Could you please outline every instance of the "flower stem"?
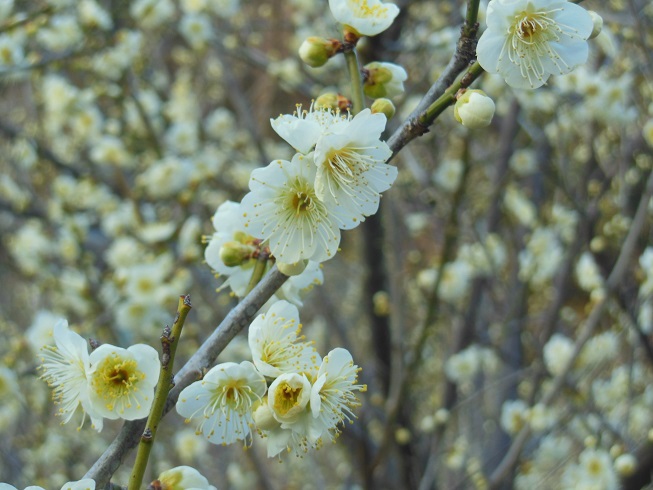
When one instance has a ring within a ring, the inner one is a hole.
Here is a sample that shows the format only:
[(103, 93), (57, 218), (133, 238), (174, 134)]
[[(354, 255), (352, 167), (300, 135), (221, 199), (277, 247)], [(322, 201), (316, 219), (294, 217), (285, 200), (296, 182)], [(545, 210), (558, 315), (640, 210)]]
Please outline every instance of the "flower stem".
[(162, 347), (161, 368), (153, 403), (144, 432), (140, 440), (135, 461), (129, 481), (128, 490), (140, 490), (144, 474), (157, 430), (163, 414), (169, 391), (172, 387), (173, 373), (172, 369), (177, 346), (185, 320), (191, 308), (190, 295), (180, 296), (175, 320), (171, 330), (167, 325), (161, 337)]
[(418, 122), (421, 126), (426, 127), (430, 126), (437, 117), (448, 107), (456, 102), (455, 94), (462, 88), (466, 88), (484, 72), (479, 63), (475, 62), (470, 67), (466, 73), (455, 82), (418, 117)]
[(352, 47), (351, 49), (344, 52), (348, 71), (350, 76), (352, 88), (352, 114), (355, 115), (364, 109), (364, 96), (363, 87), (360, 68), (355, 47)]
[(246, 291), (246, 295), (260, 282), (264, 275), (266, 271), (268, 263), (269, 254), (262, 250), (259, 255), (253, 271)]

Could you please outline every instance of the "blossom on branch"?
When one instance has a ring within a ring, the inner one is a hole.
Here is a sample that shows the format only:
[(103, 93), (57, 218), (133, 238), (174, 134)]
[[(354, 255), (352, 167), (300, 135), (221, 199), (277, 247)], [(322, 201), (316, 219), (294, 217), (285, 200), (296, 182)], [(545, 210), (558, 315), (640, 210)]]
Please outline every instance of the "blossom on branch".
[(247, 232), (253, 236), (267, 240), (271, 252), (280, 262), (293, 263), (306, 259), (320, 262), (329, 259), (336, 253), (340, 240), (340, 228), (344, 226), (346, 219), (341, 209), (337, 207), (329, 207), (317, 198), (315, 186), (316, 168), (312, 161), (312, 155), (306, 156), (297, 153), (291, 161), (275, 160), (266, 167), (257, 169), (252, 172), (249, 185), (250, 191), (242, 200), (241, 205)]
[(329, 0), (329, 5), (331, 12), (335, 18), (349, 30), (353, 30), (357, 34), (363, 36), (374, 36), (388, 29), (399, 12), (399, 8), (395, 4), (389, 3), (384, 3), (378, 0)]
[(569, 73), (577, 66), (586, 62), (589, 50), (587, 41), (593, 29), (593, 21), (588, 12), (581, 7), (566, 0), (491, 0), (487, 10), (487, 29), (478, 40), (477, 51), (478, 62), (489, 73), (499, 73), (512, 88), (536, 88), (542, 86), (552, 74), (561, 75)]
[(154, 388), (158, 380), (160, 365), (158, 354), (155, 349), (148, 345), (142, 344), (134, 345), (126, 349), (104, 344), (97, 348), (90, 356), (91, 367), (89, 375), (89, 382), (90, 400), (93, 407), (100, 415), (109, 419), (115, 419), (134, 420), (146, 417), (150, 410), (154, 396)]
[(70, 330), (66, 320), (60, 320), (55, 325), (53, 330), (54, 346), (46, 345), (41, 348), (40, 356), (41, 360), (42, 377), (53, 390), (53, 396), (55, 403), (60, 405), (58, 414), (63, 418), (63, 423), (67, 423), (80, 405), (85, 413), (90, 415), (94, 428), (100, 431), (103, 425), (102, 417), (95, 411), (90, 402), (88, 387), (88, 376), (91, 366), (86, 341), (78, 334)]
[(264, 378), (250, 361), (244, 361), (239, 364), (229, 362), (220, 364), (212, 368), (202, 379), (185, 388), (180, 394), (176, 406), (176, 411), (188, 421), (199, 420), (196, 431), (198, 435), (202, 434), (212, 443), (225, 445), (240, 440), (246, 440), (250, 433), (250, 427), (253, 423), (252, 414), (254, 405), (266, 392), (267, 386)]

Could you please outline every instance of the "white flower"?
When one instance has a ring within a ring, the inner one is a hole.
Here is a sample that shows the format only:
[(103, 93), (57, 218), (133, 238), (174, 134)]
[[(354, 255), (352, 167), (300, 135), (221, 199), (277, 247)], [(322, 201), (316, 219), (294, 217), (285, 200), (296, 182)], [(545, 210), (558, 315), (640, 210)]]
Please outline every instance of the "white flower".
[(378, 0), (329, 0), (329, 7), (334, 17), (342, 24), (354, 30), (357, 34), (367, 36), (374, 36), (386, 30), (392, 23), (399, 12), (399, 8), (395, 5), (391, 3), (383, 3)]
[(315, 147), (321, 135), (329, 131), (332, 125), (349, 120), (349, 116), (344, 114), (323, 108), (314, 110), (313, 104), (308, 110), (302, 110), (302, 105), (298, 104), (295, 111), (292, 115), (284, 114), (275, 119), (270, 120), (271, 125), (275, 132), (288, 143), (297, 151), (304, 154), (310, 153)]
[[(248, 285), (251, 278), (256, 260), (255, 256), (261, 247), (261, 240), (254, 237), (247, 233), (240, 203), (227, 201), (219, 206), (212, 220), (216, 231), (210, 238), (204, 253), (205, 260), (211, 268), (215, 270), (218, 275), (227, 278), (218, 290), (229, 286), (237, 297), (243, 297), (247, 291)], [(301, 293), (311, 289), (314, 285), (323, 283), (323, 275), (318, 262), (309, 261), (303, 272), (288, 279), (273, 297), (286, 299), (299, 306), (302, 306)]]
[(272, 412), (274, 418), (285, 428), (289, 428), (293, 423), (298, 422), (304, 412), (308, 413), (306, 409), (311, 398), (311, 385), (305, 374), (291, 373), (285, 373), (276, 378), (274, 382), (270, 385), (268, 392), (268, 406)]
[(345, 229), (353, 228), (367, 217), (377, 212), (380, 200), (380, 193), (390, 188), (397, 176), (397, 168), (385, 163), (392, 153), (388, 145), (379, 139), (387, 121), (384, 114), (373, 114), (366, 108), (353, 118), (331, 126), (329, 131), (318, 139), (314, 154), (314, 161), (318, 168), (315, 183), (316, 194), (319, 199), (327, 203), (341, 206), (346, 210), (348, 217)]
[(216, 365), (203, 378), (187, 387), (181, 392), (176, 405), (177, 412), (189, 422), (199, 418), (196, 434), (202, 434), (213, 444), (229, 444), (239, 440), (247, 440), (252, 422), (252, 407), (265, 393), (267, 386), (264, 378), (250, 361), (244, 361), (239, 364), (229, 362)]
[(502, 406), (500, 423), (503, 429), (509, 434), (513, 435), (520, 431), (525, 424), (527, 423), (529, 410), (525, 402), (521, 400), (506, 400)]
[(320, 424), (327, 430), (333, 430), (337, 433), (337, 425), (346, 421), (352, 421), (353, 414), (352, 409), (361, 405), (353, 391), (366, 391), (366, 385), (357, 384), (358, 374), (360, 368), (354, 364), (351, 354), (346, 349), (336, 348), (328, 353), (323, 360), (315, 381), (311, 389), (310, 405), (313, 417), (320, 420)]
[(337, 207), (327, 207), (317, 196), (314, 182), (317, 170), (312, 161), (312, 155), (296, 154), (291, 161), (277, 160), (270, 163), (267, 167), (257, 169), (252, 172), (249, 184), (251, 192), (244, 197), (241, 204), (247, 232), (255, 237), (267, 240), (271, 252), (280, 262), (293, 263), (306, 259), (321, 262), (330, 258), (336, 253), (340, 240), (340, 228), (346, 227), (342, 210)]
[(165, 471), (160, 474), (158, 478), (158, 484), (161, 486), (155, 487), (167, 490), (216, 490), (216, 487), (210, 485), (207, 479), (199, 473), (196, 469), (189, 466), (179, 466)]
[(157, 351), (150, 346), (142, 344), (134, 345), (125, 350), (105, 343), (90, 354), (91, 369), (89, 376), (90, 398), (93, 408), (101, 415), (109, 419), (115, 419), (136, 420), (147, 416), (153, 401), (154, 388), (158, 380), (160, 365)]
[(564, 369), (571, 358), (574, 348), (573, 342), (568, 338), (563, 335), (556, 333), (549, 340), (544, 347), (543, 351), (545, 364), (549, 372), (554, 376), (561, 374)]
[(84, 480), (70, 482), (66, 483), (60, 490), (95, 490), (96, 484), (93, 479), (82, 479)]
[(271, 306), (267, 313), (259, 315), (250, 325), (248, 336), (248, 340), (254, 364), (263, 375), (270, 377), (277, 377), (284, 373), (308, 373), (317, 371), (320, 361), (320, 357), (315, 350), (312, 342), (301, 341), (302, 337), (298, 336), (301, 330), (297, 307), (285, 301), (278, 301)]
[[(322, 432), (321, 428), (310, 423), (314, 420), (309, 410), (304, 410), (301, 417), (290, 427), (280, 423), (274, 416), (273, 410), (266, 403), (261, 405), (254, 411), (254, 420), (261, 436), (264, 437), (267, 445), (267, 453), (268, 457), (273, 457), (278, 455), (285, 450), (290, 453), (300, 456), (308, 451), (309, 447), (318, 447), (321, 443), (320, 436)], [(306, 434), (306, 428), (311, 428), (316, 427), (313, 434), (311, 442)]]
[(586, 10), (566, 0), (491, 0), (487, 10), (487, 29), (480, 37), (477, 48), (478, 63), (489, 73), (499, 73), (509, 85), (515, 88), (536, 88), (542, 86), (552, 73), (562, 75), (570, 72), (577, 66), (584, 63), (588, 56), (588, 46), (586, 41), (592, 32), (594, 22)]
[(303, 153), (307, 153), (313, 149), (312, 157), (318, 169), (315, 178), (315, 192), (319, 200), (327, 204), (330, 210), (340, 208), (346, 213), (346, 219), (339, 224), (341, 229), (350, 229), (355, 227), (368, 216), (374, 214), (378, 209), (380, 194), (391, 186), (397, 175), (397, 168), (385, 163), (392, 153), (388, 145), (379, 139), (387, 121), (384, 114), (371, 112), (368, 108), (362, 111), (354, 117), (326, 109), (303, 111), (299, 105), (294, 115), (283, 115), (271, 122), (273, 129), (294, 148)]
[(212, 37), (213, 33), (209, 17), (203, 14), (185, 14), (180, 22), (179, 31), (186, 40), (194, 49), (198, 49), (204, 46)]
[(53, 334), (55, 346), (46, 345), (41, 348), (41, 367), (44, 372), (42, 376), (53, 389), (53, 397), (56, 403), (61, 405), (58, 413), (63, 419), (63, 423), (67, 423), (77, 409), (81, 405), (84, 412), (89, 414), (93, 425), (99, 432), (103, 425), (102, 416), (92, 406), (89, 398), (88, 377), (91, 365), (86, 341), (79, 335), (68, 328), (67, 320), (60, 320), (54, 325)]
[[(65, 483), (60, 490), (95, 490), (96, 484), (94, 480), (90, 479), (84, 479), (79, 481), (73, 481)], [(0, 483), (0, 490), (18, 490), (14, 486), (4, 483)], [(41, 486), (29, 486), (24, 489), (27, 490), (44, 490)]]

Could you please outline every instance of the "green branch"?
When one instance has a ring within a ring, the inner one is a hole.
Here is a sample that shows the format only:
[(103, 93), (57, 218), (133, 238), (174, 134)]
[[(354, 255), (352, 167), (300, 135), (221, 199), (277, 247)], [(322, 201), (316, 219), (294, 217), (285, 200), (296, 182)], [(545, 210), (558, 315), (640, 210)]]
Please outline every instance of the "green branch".
[(148, 418), (146, 427), (141, 437), (133, 469), (129, 482), (128, 490), (139, 490), (141, 485), (159, 423), (163, 415), (169, 391), (172, 387), (173, 373), (172, 369), (179, 338), (187, 316), (191, 308), (190, 296), (180, 296), (175, 320), (172, 329), (166, 327), (161, 337), (162, 348), (161, 367), (159, 378), (151, 411)]
[(456, 103), (455, 95), (460, 89), (469, 87), (484, 71), (478, 62), (475, 62), (462, 77), (461, 77), (454, 83), (418, 117), (418, 124), (427, 129), (439, 115), (448, 107)]
[(351, 100), (353, 105), (352, 110), (353, 115), (357, 114), (365, 108), (363, 86), (360, 69), (355, 48), (354, 46), (352, 49), (344, 52), (348, 71), (350, 76), (352, 88)]

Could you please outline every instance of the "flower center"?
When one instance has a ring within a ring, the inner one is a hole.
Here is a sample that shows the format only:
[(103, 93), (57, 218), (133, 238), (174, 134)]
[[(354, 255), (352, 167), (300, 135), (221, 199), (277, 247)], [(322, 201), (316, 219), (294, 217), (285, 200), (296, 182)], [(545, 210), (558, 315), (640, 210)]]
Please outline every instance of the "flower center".
[(375, 5), (371, 7), (368, 2), (368, 0), (356, 0), (348, 2), (351, 8), (352, 6), (352, 10), (356, 12), (356, 17), (362, 18), (371, 17), (383, 17), (387, 16), (388, 8), (380, 4)]
[(121, 398), (137, 390), (136, 384), (145, 377), (143, 373), (137, 370), (137, 362), (132, 359), (123, 359), (115, 355), (108, 357), (102, 362), (93, 378), (93, 386), (96, 392), (105, 399), (114, 399)]
[(302, 387), (298, 387), (294, 388), (287, 383), (280, 383), (276, 390), (275, 395), (274, 408), (277, 413), (281, 415), (285, 415), (296, 406), (299, 405), (299, 398), (302, 392)]
[(292, 197), (292, 206), (294, 210), (295, 208), (297, 215), (305, 211), (312, 206), (312, 200), (310, 196), (306, 192), (302, 191), (297, 191)]
[[(549, 27), (555, 27), (555, 22), (548, 16), (548, 12), (521, 12), (515, 16), (515, 34), (521, 42), (528, 44), (533, 44), (540, 41), (545, 41), (557, 37), (555, 33), (549, 31)], [(543, 39), (540, 38), (546, 34), (548, 30), (548, 35)]]

